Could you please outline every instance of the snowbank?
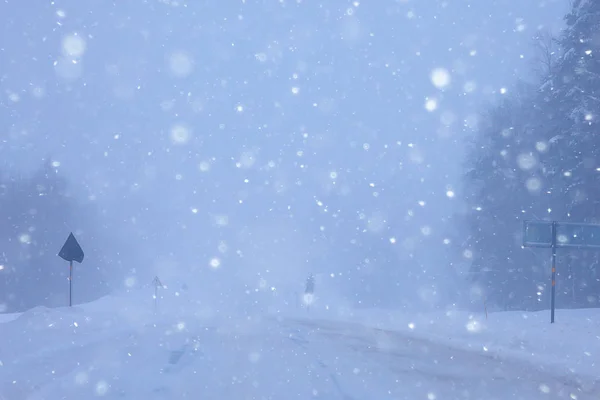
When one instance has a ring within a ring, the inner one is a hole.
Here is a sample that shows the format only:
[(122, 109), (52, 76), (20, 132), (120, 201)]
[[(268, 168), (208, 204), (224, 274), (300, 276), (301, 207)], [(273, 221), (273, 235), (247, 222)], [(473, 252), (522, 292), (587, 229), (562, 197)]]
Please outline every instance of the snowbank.
[(395, 330), (446, 344), (455, 348), (488, 353), (496, 357), (519, 359), (563, 373), (596, 377), (600, 377), (600, 309), (564, 310), (557, 310), (555, 323), (551, 325), (549, 311), (533, 312), (496, 312), (485, 315), (454, 310), (443, 312), (419, 314), (411, 314), (394, 311), (367, 309), (350, 311), (345, 315), (336, 314), (338, 319), (358, 322), (381, 329)]

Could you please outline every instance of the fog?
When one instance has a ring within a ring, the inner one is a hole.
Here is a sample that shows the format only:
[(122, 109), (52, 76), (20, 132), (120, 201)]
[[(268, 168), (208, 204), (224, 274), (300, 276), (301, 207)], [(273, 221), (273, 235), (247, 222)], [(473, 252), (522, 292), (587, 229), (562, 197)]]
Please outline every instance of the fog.
[[(530, 74), (534, 54), (532, 37), (541, 29), (559, 31), (568, 1), (387, 1), (367, 2), (331, 0), (326, 2), (296, 1), (76, 1), (32, 2), (5, 0), (0, 5), (0, 154), (2, 167), (30, 174), (46, 160), (65, 178), (77, 202), (94, 205), (102, 237), (91, 236), (77, 226), (58, 224), (51, 236), (56, 251), (72, 230), (88, 254), (82, 265), (76, 265), (75, 299), (103, 295), (85, 269), (102, 269), (112, 292), (145, 286), (157, 275), (168, 288), (182, 287), (218, 304), (276, 306), (303, 291), (306, 277), (315, 274), (318, 301), (353, 307), (410, 307), (418, 310), (464, 303), (469, 291), (468, 279), (451, 259), (450, 247), (460, 234), (449, 220), (460, 208), (460, 177), (464, 141), (476, 129), (481, 108), (510, 91), (517, 80)], [(66, 263), (49, 253), (48, 267), (67, 274)], [(66, 296), (67, 284), (51, 290)]]

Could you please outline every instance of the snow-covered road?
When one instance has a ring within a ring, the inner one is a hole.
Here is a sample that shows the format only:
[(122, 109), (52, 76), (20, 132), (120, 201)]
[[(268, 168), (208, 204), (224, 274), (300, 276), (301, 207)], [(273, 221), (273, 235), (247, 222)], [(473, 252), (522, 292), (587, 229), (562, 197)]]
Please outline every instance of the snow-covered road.
[[(112, 399), (317, 399), (369, 400), (390, 399), (512, 399), (600, 399), (600, 388), (589, 379), (579, 382), (573, 376), (567, 377), (520, 361), (498, 359), (483, 351), (479, 353), (457, 349), (404, 333), (370, 328), (360, 324), (311, 319), (273, 318), (222, 323), (190, 320), (184, 322), (159, 320), (137, 326), (86, 324), (71, 325), (72, 317), (61, 311), (49, 311), (47, 315), (31, 315), (2, 324), (0, 358), (0, 398), (4, 400), (105, 398)], [(64, 326), (45, 327), (49, 318), (62, 321)]]
[(594, 378), (569, 376), (518, 360), (497, 358), (483, 349), (479, 352), (468, 351), (400, 332), (370, 328), (360, 324), (322, 321), (297, 320), (286, 324), (297, 329), (298, 336), (304, 338), (303, 346), (312, 354), (320, 354), (319, 358), (333, 372), (351, 382), (354, 394), (341, 398), (368, 399), (369, 390), (377, 386), (377, 398), (404, 399), (414, 398), (439, 399), (600, 399), (600, 382), (594, 382)]

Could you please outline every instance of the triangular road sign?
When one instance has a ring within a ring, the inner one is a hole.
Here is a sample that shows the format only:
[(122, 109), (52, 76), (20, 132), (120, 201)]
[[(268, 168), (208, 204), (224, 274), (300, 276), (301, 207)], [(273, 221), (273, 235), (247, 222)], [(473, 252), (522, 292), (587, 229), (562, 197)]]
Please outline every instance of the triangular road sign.
[(66, 261), (70, 262), (75, 261), (81, 264), (84, 258), (84, 252), (72, 233), (70, 234), (58, 255)]
[(157, 287), (164, 287), (164, 286), (158, 277), (159, 276), (155, 276), (155, 277), (152, 283)]

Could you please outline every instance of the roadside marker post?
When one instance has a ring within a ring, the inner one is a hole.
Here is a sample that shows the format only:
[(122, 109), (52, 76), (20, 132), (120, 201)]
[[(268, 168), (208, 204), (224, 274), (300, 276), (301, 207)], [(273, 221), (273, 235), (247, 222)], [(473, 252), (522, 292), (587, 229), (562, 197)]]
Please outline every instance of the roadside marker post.
[(158, 288), (164, 288), (164, 286), (158, 277), (156, 275), (152, 282), (154, 286), (154, 310), (155, 314), (157, 314), (158, 306)]
[(73, 271), (73, 261), (76, 261), (78, 263), (82, 263), (84, 258), (84, 253), (81, 247), (73, 234), (71, 232), (63, 246), (59, 252), (58, 256), (65, 260), (65, 261), (69, 262), (69, 307), (73, 306), (72, 305), (72, 293)]

